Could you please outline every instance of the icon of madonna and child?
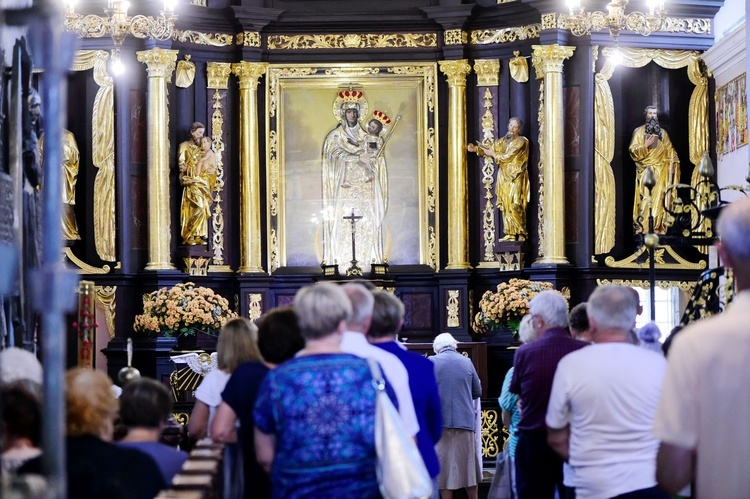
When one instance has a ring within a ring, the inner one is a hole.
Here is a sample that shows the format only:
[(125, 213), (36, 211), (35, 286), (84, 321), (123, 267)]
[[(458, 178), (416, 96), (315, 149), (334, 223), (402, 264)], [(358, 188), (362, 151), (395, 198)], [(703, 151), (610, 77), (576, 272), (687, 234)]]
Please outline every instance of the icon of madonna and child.
[[(324, 213), (323, 236), (323, 262), (330, 265), (337, 264), (345, 267), (347, 262), (354, 260), (367, 264), (376, 263), (386, 263), (387, 257), (384, 249), (386, 236), (383, 221), (388, 208), (388, 175), (384, 151), (390, 137), (401, 116), (391, 120), (384, 111), (374, 110), (371, 117), (367, 120), (368, 104), (363, 92), (351, 88), (339, 92), (334, 102), (333, 112), (339, 123), (325, 138), (322, 151), (322, 191)], [(351, 254), (356, 247), (356, 255)]]

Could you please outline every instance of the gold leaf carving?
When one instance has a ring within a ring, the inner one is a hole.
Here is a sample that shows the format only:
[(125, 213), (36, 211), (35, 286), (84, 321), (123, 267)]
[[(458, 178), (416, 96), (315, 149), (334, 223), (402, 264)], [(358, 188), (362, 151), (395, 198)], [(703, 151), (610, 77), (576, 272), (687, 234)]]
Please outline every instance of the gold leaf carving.
[(379, 73), (381, 69), (372, 67), (371, 68), (361, 67), (338, 67), (334, 68), (328, 68), (324, 71), (326, 75), (335, 76), (339, 76), (350, 77), (357, 76), (374, 75)]
[(466, 32), (460, 29), (451, 29), (445, 31), (444, 36), (444, 41), (445, 45), (461, 45), (466, 44), (468, 40), (468, 36)]
[(249, 47), (261, 47), (261, 37), (259, 32), (253, 31), (246, 31), (237, 35), (236, 40), (237, 45)]
[(360, 49), (383, 48), (428, 48), (437, 46), (437, 35), (433, 33), (402, 33), (398, 34), (322, 34), (280, 35), (269, 35), (268, 40), (268, 49), (273, 50), (336, 49)]
[(446, 326), (449, 328), (456, 328), (460, 327), (459, 314), (459, 302), (460, 290), (448, 290), (448, 302), (446, 307), (447, 315), (447, 319)]
[(474, 70), (477, 75), (477, 86), (498, 86), (500, 69), (500, 64), (498, 59), (485, 59), (483, 60), (476, 60), (474, 66)]
[(259, 293), (248, 293), (248, 318), (252, 321), (256, 320), (261, 316), (262, 312), (262, 295)]
[(518, 27), (513, 27), (498, 29), (494, 29), (476, 30), (471, 32), (471, 44), (478, 45), (509, 43), (521, 40), (526, 40), (539, 38), (542, 27), (541, 23), (535, 23), (530, 25)]
[(221, 33), (206, 33), (195, 31), (174, 29), (172, 36), (173, 40), (178, 42), (219, 47), (228, 46), (232, 46), (235, 38), (233, 34)]

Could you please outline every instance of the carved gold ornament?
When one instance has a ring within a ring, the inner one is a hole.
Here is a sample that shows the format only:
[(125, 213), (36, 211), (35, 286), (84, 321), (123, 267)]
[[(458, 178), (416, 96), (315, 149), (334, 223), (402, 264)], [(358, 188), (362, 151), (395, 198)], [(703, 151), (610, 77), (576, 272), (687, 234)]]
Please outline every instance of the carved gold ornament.
[(402, 33), (398, 34), (316, 34), (284, 35), (269, 35), (267, 41), (269, 50), (295, 50), (318, 49), (362, 49), (385, 48), (428, 48), (437, 46), (437, 35), (433, 33)]
[(230, 46), (234, 44), (235, 35), (226, 33), (207, 33), (196, 31), (175, 29), (172, 35), (172, 39), (179, 42), (200, 45), (204, 45), (218, 47)]
[(460, 29), (451, 29), (445, 31), (444, 36), (444, 45), (461, 45), (466, 44), (468, 40), (468, 36), (466, 32)]
[(528, 81), (529, 77), (529, 71), (527, 59), (521, 56), (519, 51), (514, 51), (514, 57), (510, 59), (509, 66), (511, 77), (516, 81), (520, 83), (524, 83)]
[(477, 86), (481, 87), (484, 86), (497, 86), (499, 82), (500, 64), (498, 59), (486, 59), (482, 60), (475, 60), (474, 66), (474, 70), (477, 75)]
[(175, 86), (182, 88), (188, 88), (193, 84), (196, 68), (194, 63), (190, 60), (191, 56), (187, 53), (184, 60), (177, 62), (175, 74)]
[(448, 299), (446, 307), (447, 319), (446, 323), (446, 327), (451, 328), (456, 328), (460, 327), (459, 312), (459, 304), (460, 290), (448, 290)]
[(105, 320), (110, 338), (112, 340), (115, 336), (116, 299), (117, 286), (95, 286), (96, 296), (96, 304), (103, 309), (105, 316)]
[(508, 43), (539, 38), (542, 27), (541, 23), (536, 23), (525, 26), (504, 28), (500, 29), (493, 29), (477, 30), (471, 31), (470, 37), (472, 45), (483, 45)]

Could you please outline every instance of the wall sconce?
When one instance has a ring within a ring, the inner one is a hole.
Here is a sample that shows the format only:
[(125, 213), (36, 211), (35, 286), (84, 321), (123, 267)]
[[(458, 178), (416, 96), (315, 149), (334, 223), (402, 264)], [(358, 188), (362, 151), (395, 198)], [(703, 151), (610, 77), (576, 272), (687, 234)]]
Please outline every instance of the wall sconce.
[(108, 5), (104, 10), (106, 17), (93, 14), (80, 14), (75, 12), (75, 0), (65, 0), (65, 12), (64, 27), (66, 31), (73, 32), (82, 38), (95, 38), (110, 36), (114, 43), (112, 62), (112, 72), (119, 75), (125, 70), (120, 58), (120, 50), (125, 39), (129, 35), (143, 39), (167, 40), (171, 37), (177, 17), (174, 12), (176, 0), (164, 0), (164, 6), (158, 18), (144, 15), (128, 16), (129, 2), (124, 0), (108, 0)]
[(607, 6), (607, 12), (596, 11), (587, 12), (579, 0), (567, 0), (567, 5), (569, 9), (569, 15), (561, 14), (560, 19), (564, 28), (570, 30), (573, 35), (578, 36), (589, 35), (594, 31), (608, 29), (617, 46), (618, 37), (620, 32), (626, 29), (645, 36), (661, 29), (665, 18), (664, 0), (646, 0), (649, 12), (645, 13), (637, 11), (626, 14), (625, 10), (628, 4), (628, 0), (612, 0)]

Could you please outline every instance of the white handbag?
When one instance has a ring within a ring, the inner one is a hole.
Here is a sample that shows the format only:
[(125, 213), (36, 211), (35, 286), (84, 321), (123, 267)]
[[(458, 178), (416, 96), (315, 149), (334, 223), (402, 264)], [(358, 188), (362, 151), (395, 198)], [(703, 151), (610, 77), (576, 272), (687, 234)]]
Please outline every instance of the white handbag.
[(417, 499), (430, 497), (432, 490), (432, 482), (416, 444), (414, 440), (405, 430), (400, 416), (385, 391), (385, 383), (379, 365), (373, 359), (367, 359), (373, 379), (373, 384), (376, 389), (376, 405), (375, 438), (377, 457), (377, 463), (376, 470), (380, 491), (385, 499)]

